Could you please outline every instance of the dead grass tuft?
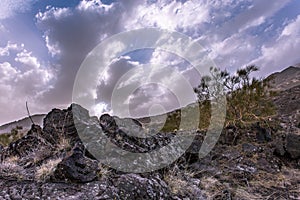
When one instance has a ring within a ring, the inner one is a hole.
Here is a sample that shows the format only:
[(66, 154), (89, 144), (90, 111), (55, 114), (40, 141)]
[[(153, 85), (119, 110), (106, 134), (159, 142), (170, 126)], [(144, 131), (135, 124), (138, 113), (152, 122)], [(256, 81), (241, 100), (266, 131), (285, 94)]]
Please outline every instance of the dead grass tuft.
[(194, 175), (193, 173), (186, 170), (184, 171), (179, 170), (177, 166), (174, 167), (174, 168), (170, 170), (164, 175), (164, 179), (170, 188), (172, 193), (174, 194), (183, 195), (187, 193), (191, 188), (190, 187), (191, 184), (189, 179), (191, 179)]
[(100, 163), (98, 164), (98, 168), (97, 175), (98, 179), (104, 179), (108, 177), (110, 173), (111, 172), (109, 168)]
[(57, 166), (62, 160), (61, 158), (56, 158), (58, 159), (54, 159), (50, 160), (43, 164), (39, 167), (38, 167), (36, 171), (35, 176), (36, 181), (41, 182), (45, 182), (54, 171), (55, 170)]
[(11, 157), (11, 158), (5, 160), (4, 162), (0, 163), (0, 177), (5, 179), (12, 180), (22, 180), (24, 177), (25, 172), (24, 168), (17, 164), (17, 160), (15, 157)]

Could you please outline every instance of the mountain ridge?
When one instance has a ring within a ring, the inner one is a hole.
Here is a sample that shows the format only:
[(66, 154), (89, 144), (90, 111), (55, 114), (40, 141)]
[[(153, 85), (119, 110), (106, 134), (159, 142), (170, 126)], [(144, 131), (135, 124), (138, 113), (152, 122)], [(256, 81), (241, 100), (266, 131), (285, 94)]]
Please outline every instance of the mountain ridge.
[[(4, 124), (0, 126), (0, 134), (6, 133), (10, 133), (11, 130), (17, 127), (22, 127), (23, 130), (29, 130), (31, 127), (32, 123), (29, 117), (24, 117), (24, 118), (14, 121), (7, 123)], [(32, 115), (31, 117), (35, 124), (40, 125), (42, 124), (43, 120), (46, 115), (47, 114), (34, 114), (36, 115)]]
[(279, 72), (275, 72), (267, 77), (266, 80), (270, 80), (270, 85), (272, 90), (279, 91), (287, 90), (296, 86), (300, 84), (300, 64), (296, 64), (298, 65), (290, 66), (288, 67)]

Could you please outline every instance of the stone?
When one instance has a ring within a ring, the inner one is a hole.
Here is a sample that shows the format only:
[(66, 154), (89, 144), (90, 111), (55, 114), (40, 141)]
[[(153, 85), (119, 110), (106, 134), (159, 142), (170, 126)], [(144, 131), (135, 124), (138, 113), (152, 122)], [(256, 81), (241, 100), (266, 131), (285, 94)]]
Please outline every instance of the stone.
[(80, 117), (85, 118), (82, 116), (88, 117), (88, 111), (80, 106), (78, 105), (73, 104), (67, 109), (62, 110), (58, 109), (54, 109), (49, 113), (48, 113), (44, 119), (43, 126), (43, 136), (46, 140), (52, 144), (56, 144), (63, 138), (67, 138), (69, 139), (71, 144), (73, 145), (79, 141), (80, 141), (74, 121), (73, 114), (73, 109), (75, 110), (76, 108), (76, 114), (80, 115)]
[(256, 137), (257, 141), (262, 143), (271, 141), (272, 139), (270, 131), (265, 128), (261, 127), (259, 122), (257, 122), (254, 128), (255, 129)]
[(242, 148), (243, 152), (250, 153), (255, 153), (258, 149), (256, 146), (248, 143), (244, 143), (243, 145), (242, 143)]
[[(134, 130), (134, 128), (130, 127), (125, 128), (126, 125), (129, 126), (131, 125), (141, 127), (136, 120), (132, 123), (128, 123), (128, 119), (115, 118), (107, 114), (105, 114), (100, 117), (99, 122), (100, 126), (112, 143), (123, 149), (131, 152), (140, 153), (145, 153), (159, 148), (165, 146), (171, 142), (171, 138), (175, 136), (171, 133), (165, 133), (167, 134), (158, 133), (152, 136), (146, 137), (146, 138), (134, 136), (127, 131)], [(122, 127), (122, 130), (118, 125), (119, 123)], [(116, 119), (118, 122), (117, 124)]]
[(284, 156), (286, 152), (283, 141), (277, 141), (275, 144), (274, 154), (280, 156)]
[(53, 181), (64, 182), (83, 183), (90, 182), (96, 179), (97, 177), (98, 162), (94, 160), (88, 158), (84, 156), (81, 147), (75, 146), (72, 150), (57, 166), (51, 178), (49, 178)]
[(152, 177), (148, 178), (139, 176), (141, 175), (135, 174), (127, 174), (125, 175), (121, 175), (116, 182), (115, 185), (118, 188), (120, 196), (123, 199), (167, 199), (170, 197), (170, 193), (169, 189), (167, 185), (161, 178), (157, 177)]
[(118, 128), (117, 124), (116, 123), (114, 118), (108, 114), (106, 114), (102, 115), (99, 119), (100, 125), (104, 131), (111, 133), (116, 132)]
[(222, 132), (222, 134), (220, 136), (219, 141), (221, 144), (230, 145), (236, 145), (239, 138), (239, 135), (237, 131), (236, 127), (232, 126), (227, 126)]
[(289, 154), (292, 159), (296, 159), (300, 158), (300, 136), (299, 134), (291, 133), (287, 135), (286, 142), (286, 150), (288, 154)]

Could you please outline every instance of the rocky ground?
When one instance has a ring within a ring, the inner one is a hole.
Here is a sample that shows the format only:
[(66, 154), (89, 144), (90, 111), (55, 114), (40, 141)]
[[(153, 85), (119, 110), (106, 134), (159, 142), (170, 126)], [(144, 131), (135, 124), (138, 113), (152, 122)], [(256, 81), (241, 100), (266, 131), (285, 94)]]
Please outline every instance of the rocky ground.
[[(53, 109), (44, 119), (43, 126), (33, 125), (26, 135), (6, 147), (1, 147), (0, 180), (0, 199), (300, 199), (300, 134), (299, 113), (300, 85), (279, 94), (274, 100), (278, 109), (278, 114), (269, 120), (269, 127), (253, 124), (241, 129), (230, 127), (225, 127), (219, 140), (212, 152), (202, 159), (198, 159), (198, 152), (203, 141), (205, 133), (197, 130), (191, 131), (196, 136), (191, 146), (178, 160), (171, 165), (155, 171), (146, 173), (127, 173), (116, 170), (102, 164), (86, 149), (82, 142), (88, 138), (78, 137), (78, 130), (89, 130), (89, 139), (97, 138), (97, 134), (105, 134), (109, 141), (125, 150), (137, 153), (149, 152), (167, 145), (177, 133), (160, 133), (147, 138), (138, 138), (128, 134), (127, 130), (123, 127), (117, 127), (125, 120), (105, 115), (99, 119), (89, 116), (87, 110), (74, 104), (66, 110)], [(144, 128), (141, 125), (138, 129), (128, 131), (138, 132)], [(172, 149), (170, 154), (175, 153), (179, 149)], [(76, 108), (76, 117), (71, 110)], [(161, 158), (148, 158), (154, 161)]]

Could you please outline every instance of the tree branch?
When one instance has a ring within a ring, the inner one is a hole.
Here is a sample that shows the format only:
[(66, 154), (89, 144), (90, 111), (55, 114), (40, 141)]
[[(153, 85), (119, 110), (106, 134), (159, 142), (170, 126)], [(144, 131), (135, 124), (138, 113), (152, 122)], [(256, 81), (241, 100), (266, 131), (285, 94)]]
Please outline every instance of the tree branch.
[(30, 114), (27, 101), (26, 102), (26, 107), (29, 119), (30, 119), (33, 125), (35, 125), (35, 124)]

